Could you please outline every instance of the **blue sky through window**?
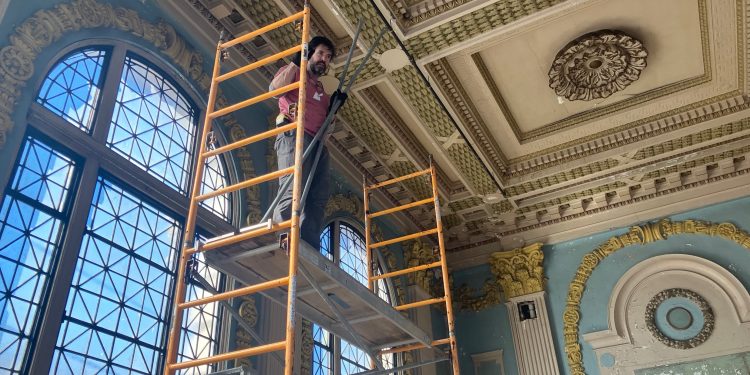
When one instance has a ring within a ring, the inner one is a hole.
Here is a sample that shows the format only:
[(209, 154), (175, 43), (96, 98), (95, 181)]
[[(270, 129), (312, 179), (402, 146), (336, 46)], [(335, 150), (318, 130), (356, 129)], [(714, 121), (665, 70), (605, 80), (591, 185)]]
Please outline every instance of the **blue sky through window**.
[(102, 77), (101, 73), (107, 52), (99, 49), (88, 49), (86, 50), (78, 51), (65, 58), (53, 67), (48, 74), (41, 87), (37, 101), (38, 102), (70, 123), (88, 132), (92, 126), (97, 102), (100, 94)]
[[(332, 231), (334, 225), (338, 225), (338, 246), (337, 251), (339, 267), (352, 276), (363, 285), (367, 285), (367, 267), (365, 241), (362, 235), (349, 225), (341, 222), (336, 222), (325, 227), (321, 234), (321, 251), (330, 261), (334, 259)], [(332, 364), (335, 349), (331, 334), (323, 328), (313, 324), (313, 375), (324, 375), (333, 374)], [(356, 374), (370, 369), (370, 360), (366, 353), (343, 339), (340, 339), (338, 347), (340, 348), (340, 358), (339, 366), (341, 375)], [(379, 280), (376, 284), (376, 292), (381, 298), (390, 303), (390, 299), (383, 280)], [(393, 368), (393, 356), (390, 355), (383, 359), (384, 368)]]
[(164, 353), (164, 333), (167, 328), (168, 309), (173, 283), (176, 254), (181, 228), (177, 221), (108, 180), (100, 178), (94, 195), (81, 250), (54, 355), (51, 373), (110, 373), (153, 374), (161, 372), (159, 359)]
[(112, 122), (106, 144), (127, 159), (162, 180), (165, 184), (185, 194), (187, 190), (195, 129), (195, 110), (178, 90), (157, 71), (133, 57), (127, 56), (118, 91)]
[(71, 159), (36, 139), (27, 137), (22, 149), (11, 187), (7, 190), (0, 211), (0, 373), (21, 374), (26, 365), (25, 361), (29, 346), (36, 337), (35, 329), (52, 268), (52, 262), (61, 244), (61, 236), (67, 217), (63, 214), (67, 211), (69, 190), (74, 181), (75, 165)]

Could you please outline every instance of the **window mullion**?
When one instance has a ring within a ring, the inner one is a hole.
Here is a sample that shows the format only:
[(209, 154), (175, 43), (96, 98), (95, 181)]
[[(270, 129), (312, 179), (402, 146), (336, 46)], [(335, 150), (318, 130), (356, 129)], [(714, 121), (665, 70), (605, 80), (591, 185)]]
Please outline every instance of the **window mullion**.
[(103, 72), (104, 76), (104, 81), (102, 87), (102, 94), (98, 105), (97, 112), (93, 126), (92, 137), (101, 144), (106, 141), (113, 115), (115, 104), (124, 64), (126, 49), (120, 46), (115, 46), (112, 51), (108, 61), (106, 72)]
[(63, 240), (58, 263), (52, 275), (49, 297), (43, 316), (30, 367), (29, 374), (41, 374), (49, 372), (60, 328), (60, 323), (65, 312), (65, 307), (82, 243), (90, 206), (96, 183), (99, 166), (98, 162), (93, 158), (89, 158), (84, 165), (81, 180), (76, 190), (69, 222), (63, 235)]
[(334, 372), (333, 370), (334, 375), (341, 375), (342, 371), (341, 360), (341, 339), (337, 336), (332, 335), (334, 339), (332, 343), (333, 343), (333, 366)]
[(334, 263), (340, 267), (341, 262), (340, 255), (341, 257), (340, 242), (340, 224), (338, 220), (332, 223), (331, 238), (332, 256), (333, 254)]

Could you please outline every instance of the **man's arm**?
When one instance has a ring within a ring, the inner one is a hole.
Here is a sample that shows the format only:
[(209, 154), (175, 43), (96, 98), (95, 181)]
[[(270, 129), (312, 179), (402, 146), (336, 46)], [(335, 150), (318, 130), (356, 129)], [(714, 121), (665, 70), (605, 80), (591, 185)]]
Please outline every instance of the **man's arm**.
[(277, 73), (274, 78), (271, 82), (269, 86), (269, 91), (275, 90), (281, 87), (291, 84), (294, 80), (299, 68), (295, 63), (291, 63), (286, 66), (281, 68)]

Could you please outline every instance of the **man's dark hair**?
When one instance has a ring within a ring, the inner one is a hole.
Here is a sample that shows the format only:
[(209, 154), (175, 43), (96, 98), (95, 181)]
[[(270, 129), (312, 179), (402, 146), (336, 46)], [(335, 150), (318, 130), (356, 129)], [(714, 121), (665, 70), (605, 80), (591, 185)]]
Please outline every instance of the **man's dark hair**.
[(308, 59), (310, 59), (314, 53), (315, 49), (320, 45), (327, 47), (331, 52), (333, 58), (335, 54), (335, 46), (331, 40), (323, 36), (316, 36), (311, 39), (308, 45)]
[[(314, 53), (317, 46), (322, 45), (328, 48), (331, 52), (333, 58), (335, 55), (335, 46), (331, 40), (323, 36), (314, 36), (308, 44), (308, 61)], [(296, 65), (300, 66), (300, 54), (298, 53), (293, 59), (293, 61)]]

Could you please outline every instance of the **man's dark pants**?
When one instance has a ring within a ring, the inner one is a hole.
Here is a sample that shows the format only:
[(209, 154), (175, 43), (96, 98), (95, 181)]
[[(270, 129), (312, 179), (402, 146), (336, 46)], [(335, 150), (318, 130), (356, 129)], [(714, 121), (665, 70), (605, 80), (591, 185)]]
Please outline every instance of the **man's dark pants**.
[[(320, 235), (325, 208), (329, 195), (329, 158), (327, 150), (324, 145), (318, 142), (317, 146), (310, 154), (303, 164), (302, 183), (303, 189), (312, 167), (318, 147), (324, 147), (318, 163), (301, 216), (301, 238), (316, 249), (320, 249)], [(274, 144), (277, 155), (278, 169), (284, 169), (294, 165), (295, 135), (282, 133), (277, 136)], [(282, 193), (282, 198), (274, 211), (273, 218), (277, 222), (287, 220), (291, 217), (292, 194), (292, 184), (287, 191)], [(304, 142), (304, 150), (308, 147), (314, 136), (305, 133)], [(291, 173), (280, 178), (279, 183), (279, 188), (284, 185), (285, 181), (294, 177)]]

